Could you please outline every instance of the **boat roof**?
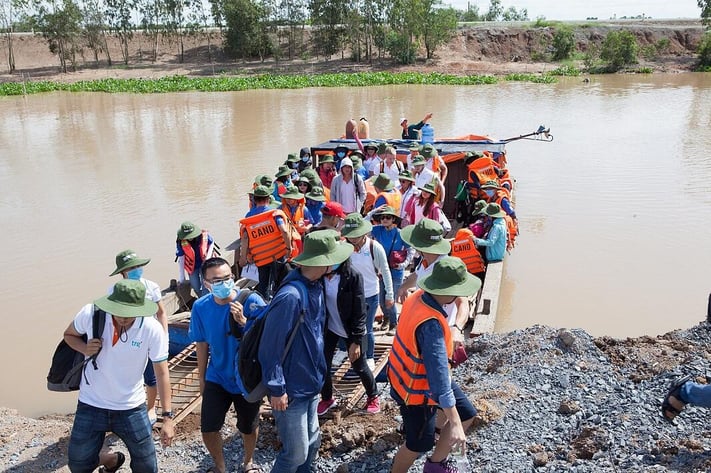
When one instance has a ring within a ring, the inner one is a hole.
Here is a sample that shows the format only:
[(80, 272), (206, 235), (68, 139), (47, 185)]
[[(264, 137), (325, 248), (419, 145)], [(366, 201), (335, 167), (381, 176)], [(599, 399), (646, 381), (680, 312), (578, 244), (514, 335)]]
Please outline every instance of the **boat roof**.
[[(492, 139), (462, 139), (458, 138), (446, 139), (434, 140), (432, 143), (437, 150), (440, 156), (455, 153), (478, 152), (488, 151), (496, 153), (501, 153), (505, 151), (506, 142)], [(332, 151), (339, 146), (354, 150), (358, 149), (357, 143), (352, 139), (338, 138), (340, 139), (332, 139), (317, 145), (311, 147), (312, 153), (316, 153), (319, 151)], [(409, 148), (413, 143), (422, 144), (419, 140), (388, 139), (363, 139), (361, 141), (364, 146), (370, 143), (378, 143), (385, 142), (394, 146), (399, 154), (409, 154)]]

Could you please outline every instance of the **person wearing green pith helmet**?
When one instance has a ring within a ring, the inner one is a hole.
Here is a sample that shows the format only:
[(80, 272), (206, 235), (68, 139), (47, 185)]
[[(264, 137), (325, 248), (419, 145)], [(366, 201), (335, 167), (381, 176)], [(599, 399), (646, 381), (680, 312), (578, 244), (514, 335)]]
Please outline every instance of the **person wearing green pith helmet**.
[[(160, 323), (167, 335), (168, 332), (168, 321), (162, 301), (162, 295), (160, 287), (154, 282), (143, 277), (144, 268), (150, 261), (150, 259), (138, 257), (134, 251), (129, 249), (118, 253), (115, 258), (116, 268), (109, 276), (120, 275), (125, 279), (136, 280), (142, 283), (146, 289), (146, 298), (157, 304), (158, 308), (156, 318)], [(144, 372), (144, 383), (146, 387), (147, 407), (148, 416), (152, 424), (156, 423), (157, 417), (155, 410), (155, 406), (157, 395), (157, 379), (152, 364), (148, 363)], [(107, 293), (111, 294), (113, 290), (113, 285)]]
[[(90, 473), (101, 463), (106, 472), (117, 471), (126, 459), (119, 451), (111, 462), (112, 454), (99, 455), (107, 432), (113, 432), (124, 442), (130, 455), (132, 472), (158, 473), (157, 460), (151, 425), (146, 410), (146, 399), (141, 380), (146, 364), (152, 362), (156, 373), (162, 409), (161, 443), (164, 447), (170, 445), (174, 434), (170, 379), (168, 369), (168, 336), (154, 316), (158, 310), (157, 304), (146, 299), (146, 287), (138, 280), (124, 279), (115, 284), (112, 293), (84, 306), (64, 332), (64, 341), (72, 348), (88, 357), (95, 355), (96, 369), (90, 364), (83, 374), (80, 386), (78, 402), (68, 446), (68, 466), (72, 473)], [(92, 332), (94, 313), (97, 309), (106, 312), (105, 324), (100, 330), (100, 338), (83, 339)]]
[(219, 255), (216, 245), (212, 236), (205, 230), (201, 229), (191, 222), (187, 221), (182, 223), (177, 232), (176, 245), (176, 260), (179, 265), (179, 281), (183, 283), (187, 272), (191, 287), (199, 298), (209, 292), (203, 287), (200, 275), (200, 269), (202, 262), (211, 257)]
[[(477, 412), (471, 402), (453, 379), (450, 370), (450, 362), (454, 357), (453, 337), (443, 307), (458, 298), (470, 297), (480, 289), (482, 281), (468, 273), (466, 266), (459, 258), (446, 256), (435, 263), (430, 274), (418, 281), (418, 290), (405, 300), (389, 358), (388, 379), (391, 385), (391, 396), (400, 408), (406, 441), (394, 456), (391, 473), (406, 473), (418, 456), (435, 448), (425, 463), (422, 473), (459, 472), (455, 461), (448, 456), (453, 449), (464, 450), (466, 446), (466, 430), (471, 424)], [(441, 427), (438, 441), (435, 435), (438, 410), (447, 418)]]

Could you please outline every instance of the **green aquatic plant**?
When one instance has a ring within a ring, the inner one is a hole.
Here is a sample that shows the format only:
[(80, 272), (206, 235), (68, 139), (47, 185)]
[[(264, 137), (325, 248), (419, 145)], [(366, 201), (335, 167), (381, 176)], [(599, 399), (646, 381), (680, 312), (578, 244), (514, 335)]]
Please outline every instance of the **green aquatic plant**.
[(545, 84), (555, 83), (558, 80), (550, 74), (544, 74), (516, 73), (506, 75), (504, 79), (507, 81), (529, 82)]
[(572, 64), (564, 64), (553, 70), (549, 72), (550, 75), (555, 76), (578, 76), (582, 73), (577, 67)]

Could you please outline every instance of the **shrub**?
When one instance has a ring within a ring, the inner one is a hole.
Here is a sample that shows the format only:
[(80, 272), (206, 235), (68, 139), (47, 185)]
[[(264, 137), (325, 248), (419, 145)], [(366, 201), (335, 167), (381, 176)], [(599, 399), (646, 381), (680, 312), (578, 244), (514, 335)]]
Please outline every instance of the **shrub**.
[(704, 71), (711, 71), (711, 31), (706, 33), (705, 33), (699, 45), (698, 51), (699, 57), (699, 62), (697, 66), (697, 70)]
[(573, 30), (567, 26), (562, 26), (556, 30), (553, 36), (552, 47), (553, 52), (552, 54), (553, 60), (558, 61), (564, 60), (569, 58), (575, 48), (575, 42)]
[(619, 70), (625, 66), (637, 63), (637, 56), (638, 46), (634, 34), (628, 31), (613, 31), (608, 34), (603, 42), (600, 54), (600, 58), (607, 63), (608, 69), (613, 72)]
[(549, 72), (549, 74), (555, 76), (578, 76), (582, 73), (578, 68), (571, 64), (566, 64), (559, 67)]

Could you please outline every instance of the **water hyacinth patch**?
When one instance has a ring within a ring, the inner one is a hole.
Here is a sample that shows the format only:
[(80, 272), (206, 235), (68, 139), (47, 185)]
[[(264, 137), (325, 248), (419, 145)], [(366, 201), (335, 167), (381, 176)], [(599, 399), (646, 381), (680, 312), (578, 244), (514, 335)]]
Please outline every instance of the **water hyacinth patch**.
[[(420, 85), (475, 85), (496, 84), (499, 80), (493, 75), (455, 75), (438, 73), (396, 72), (363, 72), (361, 73), (343, 73), (308, 75), (276, 75), (268, 74), (253, 76), (227, 76), (203, 77), (169, 76), (157, 79), (105, 79), (68, 83), (47, 81), (9, 82), (0, 84), (0, 95), (4, 96), (33, 94), (56, 91), (120, 93), (161, 93), (195, 91), (213, 92), (238, 91), (253, 89), (295, 89), (311, 87), (341, 87), (413, 84)], [(508, 80), (525, 81), (539, 83), (554, 83), (556, 79), (548, 75), (522, 74), (511, 74), (504, 79)]]

